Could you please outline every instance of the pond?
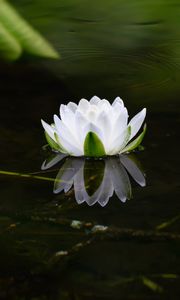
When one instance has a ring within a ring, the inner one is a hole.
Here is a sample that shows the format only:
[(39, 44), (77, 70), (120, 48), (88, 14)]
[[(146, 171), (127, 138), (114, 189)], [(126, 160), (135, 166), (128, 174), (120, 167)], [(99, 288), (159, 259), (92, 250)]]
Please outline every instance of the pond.
[[(115, 0), (92, 3), (88, 0), (48, 1), (33, 1), (17, 0), (12, 2), (25, 19), (44, 35), (61, 54), (61, 60), (41, 59), (24, 55), (16, 62), (0, 61), (0, 119), (1, 141), (0, 153), (1, 157), (0, 178), (1, 185), (0, 196), (0, 226), (1, 230), (0, 249), (0, 299), (69, 299), (179, 299), (180, 241), (180, 229), (179, 140), (180, 110), (179, 101), (180, 89), (179, 85), (180, 71), (179, 65), (180, 59), (179, 19), (180, 7), (178, 1), (119, 1)], [(129, 110), (130, 117), (147, 106), (147, 130), (142, 149), (130, 155), (117, 158), (98, 160), (91, 160), (50, 157), (51, 153), (47, 147), (43, 147), (46, 143), (40, 121), (41, 117), (50, 123), (54, 113), (58, 113), (59, 105), (71, 101), (78, 102), (81, 97), (90, 99), (95, 94), (112, 102), (116, 96), (121, 96)]]

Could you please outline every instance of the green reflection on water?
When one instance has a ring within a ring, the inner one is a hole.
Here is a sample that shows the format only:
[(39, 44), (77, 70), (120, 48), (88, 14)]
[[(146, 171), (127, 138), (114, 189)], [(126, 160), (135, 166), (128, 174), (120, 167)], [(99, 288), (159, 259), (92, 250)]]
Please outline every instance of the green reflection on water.
[(95, 163), (92, 169), (92, 162), (87, 160), (85, 161), (84, 170), (84, 178), (85, 188), (89, 196), (91, 196), (94, 194), (101, 184), (104, 176), (105, 163), (103, 160), (97, 162), (98, 166), (97, 168)]

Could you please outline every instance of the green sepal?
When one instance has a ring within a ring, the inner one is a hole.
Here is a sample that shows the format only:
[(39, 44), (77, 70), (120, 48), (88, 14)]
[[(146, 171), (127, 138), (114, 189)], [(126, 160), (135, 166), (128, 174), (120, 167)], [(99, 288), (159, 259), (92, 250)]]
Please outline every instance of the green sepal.
[(62, 145), (60, 141), (59, 136), (55, 133), (54, 132), (54, 136), (57, 142), (58, 148), (59, 146), (59, 151), (62, 153), (69, 153), (67, 151)]
[(128, 152), (129, 152), (137, 148), (141, 143), (143, 139), (146, 132), (147, 127), (146, 124), (145, 124), (143, 128), (143, 132), (133, 141), (129, 144), (123, 149), (122, 149), (121, 153)]
[(97, 134), (91, 131), (87, 133), (84, 143), (84, 155), (90, 157), (101, 157), (106, 155), (106, 154), (103, 143), (101, 141), (97, 135)]
[(45, 135), (47, 142), (49, 145), (53, 150), (60, 151), (60, 148), (58, 144), (48, 135), (46, 131), (45, 130)]

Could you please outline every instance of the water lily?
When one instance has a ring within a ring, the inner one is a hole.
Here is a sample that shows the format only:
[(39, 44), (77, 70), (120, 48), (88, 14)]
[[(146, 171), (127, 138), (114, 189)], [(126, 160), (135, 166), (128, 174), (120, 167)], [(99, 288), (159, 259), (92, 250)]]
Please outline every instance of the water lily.
[(60, 104), (60, 118), (56, 115), (54, 115), (54, 122), (51, 126), (42, 120), (42, 124), (45, 131), (46, 139), (53, 150), (72, 156), (82, 156), (95, 157), (110, 156), (132, 151), (133, 150), (140, 145), (144, 136), (146, 129), (145, 125), (143, 131), (136, 139), (132, 140), (138, 132), (144, 121), (146, 114), (146, 108), (143, 109), (128, 122), (128, 112), (122, 100), (118, 96), (114, 101), (111, 106), (110, 102), (105, 99), (101, 99), (95, 95), (89, 102), (85, 99), (81, 99), (78, 104), (78, 105), (70, 101), (67, 105)]
[[(66, 158), (65, 162), (61, 166), (54, 182), (54, 193), (57, 194), (63, 191), (65, 193), (69, 192), (72, 188), (74, 189), (75, 199), (78, 204), (85, 202), (90, 206), (94, 205), (96, 203), (103, 207), (107, 204), (109, 200), (113, 195), (115, 193), (118, 198), (123, 202), (132, 197), (132, 190), (129, 175), (143, 188), (146, 184), (145, 178), (143, 173), (137, 165), (133, 157), (124, 154), (122, 155), (101, 160), (89, 160), (82, 158)], [(42, 170), (46, 170), (52, 167), (64, 158), (58, 153), (57, 155), (50, 159), (44, 161), (42, 165)]]

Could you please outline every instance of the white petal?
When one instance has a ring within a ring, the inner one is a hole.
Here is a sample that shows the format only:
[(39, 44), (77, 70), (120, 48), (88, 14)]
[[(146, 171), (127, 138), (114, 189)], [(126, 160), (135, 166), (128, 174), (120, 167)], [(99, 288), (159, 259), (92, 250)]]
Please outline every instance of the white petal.
[(92, 123), (88, 123), (85, 127), (82, 134), (83, 134), (83, 143), (84, 145), (84, 140), (88, 132), (92, 132), (96, 133), (96, 134), (99, 138), (103, 144), (104, 146), (104, 138), (102, 130), (97, 126), (96, 125)]
[(97, 105), (101, 100), (99, 97), (95, 96), (93, 96), (90, 101), (91, 105)]
[(72, 156), (83, 156), (83, 152), (82, 150), (78, 148), (67, 140), (61, 135), (60, 138), (58, 135), (59, 143), (64, 147), (62, 148), (66, 149), (67, 153), (71, 155)]
[(124, 107), (124, 103), (122, 99), (120, 97), (116, 97), (112, 104), (112, 106), (114, 106), (118, 103), (120, 106)]
[(115, 101), (117, 102), (113, 105), (112, 106), (112, 117), (114, 121), (115, 122), (119, 116), (123, 113), (125, 114), (126, 113), (128, 119), (128, 113), (126, 108), (120, 103), (118, 102), (120, 101)]
[(52, 139), (56, 142), (56, 140), (54, 134), (56, 131), (54, 128), (47, 123), (45, 121), (41, 120), (42, 125), (44, 129), (50, 137)]
[(83, 153), (79, 147), (79, 146), (76, 140), (64, 123), (55, 115), (54, 116), (54, 120), (56, 129), (58, 133), (58, 137), (62, 146), (66, 149), (68, 153), (75, 156), (79, 156), (83, 155)]
[(117, 139), (114, 139), (111, 145), (111, 148), (110, 151), (106, 154), (111, 155), (115, 155), (119, 153), (121, 149), (125, 147), (129, 140), (129, 129), (128, 127), (120, 133), (116, 138)]
[(113, 125), (113, 130), (112, 128), (114, 139), (114, 140), (118, 137), (121, 132), (124, 131), (127, 126), (128, 116), (127, 109), (125, 108), (123, 108), (120, 112), (118, 116)]
[(103, 134), (103, 139), (106, 152), (107, 151), (109, 151), (109, 149), (111, 141), (112, 126), (111, 121), (111, 116), (107, 113), (103, 111), (99, 114), (99, 115), (96, 121), (96, 125), (99, 127)]
[(87, 114), (86, 115), (86, 116), (89, 121), (89, 122), (93, 122), (93, 124), (96, 120), (98, 113), (97, 111), (93, 110), (89, 110)]
[(69, 108), (74, 114), (75, 112), (76, 111), (78, 106), (77, 105), (77, 104), (73, 102), (69, 102), (67, 105), (68, 109)]
[(60, 108), (60, 115), (63, 122), (63, 117), (64, 119), (67, 124), (71, 123), (71, 122), (73, 119), (75, 115), (76, 111), (74, 113), (68, 106), (64, 105), (61, 105)]
[(77, 145), (77, 141), (75, 135), (74, 137), (73, 132), (70, 131), (66, 125), (67, 124), (65, 124), (59, 119), (57, 115), (54, 115), (54, 119), (55, 127), (60, 137), (62, 136), (68, 141), (75, 145)]
[(75, 125), (77, 133), (77, 134), (79, 141), (81, 149), (83, 149), (84, 141), (84, 128), (88, 125), (88, 121), (81, 112), (77, 110), (75, 114)]
[(75, 135), (76, 141), (77, 139), (77, 133), (75, 123), (75, 113), (70, 110), (66, 105), (61, 105), (60, 108), (60, 114), (62, 122), (63, 122), (72, 134), (74, 137)]
[(133, 117), (129, 123), (129, 124), (131, 127), (131, 134), (130, 139), (132, 139), (136, 134), (139, 130), (142, 125), (146, 115), (146, 108), (143, 109), (137, 114)]
[(82, 112), (82, 113), (86, 113), (89, 109), (90, 105), (88, 101), (85, 99), (81, 99), (78, 105), (78, 110)]
[(110, 109), (111, 108), (111, 104), (109, 103), (110, 102), (105, 99), (102, 99), (97, 105), (102, 112), (102, 110), (106, 111)]

